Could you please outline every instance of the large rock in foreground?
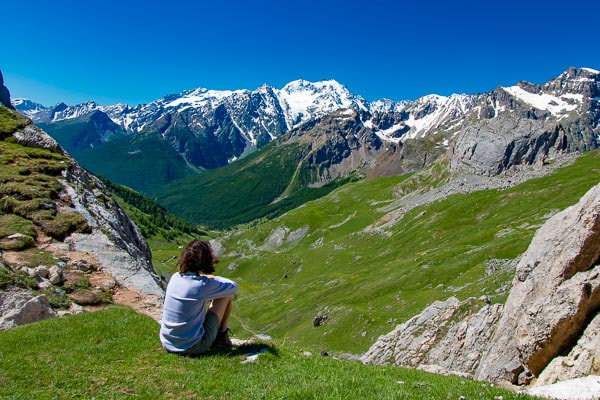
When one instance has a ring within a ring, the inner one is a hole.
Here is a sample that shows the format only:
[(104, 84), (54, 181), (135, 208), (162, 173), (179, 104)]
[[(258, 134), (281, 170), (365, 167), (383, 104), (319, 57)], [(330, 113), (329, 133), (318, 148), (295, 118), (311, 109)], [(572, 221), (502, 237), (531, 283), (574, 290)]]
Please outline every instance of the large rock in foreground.
[(530, 379), (539, 375), (552, 359), (572, 348), (600, 307), (600, 268), (597, 264), (600, 253), (600, 185), (596, 185), (579, 202), (551, 218), (539, 229), (518, 265), (509, 296), (489, 349), (482, 359), (475, 378), (485, 380), (506, 380), (516, 383), (529, 383)]
[(421, 313), (380, 338), (362, 358), (366, 363), (414, 366), (421, 368), (435, 366), (448, 371), (471, 374), (476, 379), (491, 381), (507, 381), (513, 384), (526, 385), (538, 378), (538, 385), (600, 373), (600, 278), (600, 185), (596, 185), (582, 197), (578, 203), (553, 216), (538, 231), (517, 266), (510, 293), (505, 305), (486, 305), (481, 308), (471, 300), (460, 302), (454, 298), (432, 304)]

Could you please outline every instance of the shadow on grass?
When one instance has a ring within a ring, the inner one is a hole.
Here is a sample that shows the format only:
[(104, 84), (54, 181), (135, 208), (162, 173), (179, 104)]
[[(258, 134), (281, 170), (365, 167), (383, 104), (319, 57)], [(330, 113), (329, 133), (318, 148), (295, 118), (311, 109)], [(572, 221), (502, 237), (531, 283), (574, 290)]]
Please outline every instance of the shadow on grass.
[(188, 356), (187, 357), (195, 358), (209, 356), (219, 356), (236, 357), (243, 356), (266, 353), (269, 353), (276, 356), (280, 356), (276, 347), (270, 344), (257, 342), (255, 343), (251, 343), (239, 345), (239, 346), (211, 348), (208, 352), (200, 355)]

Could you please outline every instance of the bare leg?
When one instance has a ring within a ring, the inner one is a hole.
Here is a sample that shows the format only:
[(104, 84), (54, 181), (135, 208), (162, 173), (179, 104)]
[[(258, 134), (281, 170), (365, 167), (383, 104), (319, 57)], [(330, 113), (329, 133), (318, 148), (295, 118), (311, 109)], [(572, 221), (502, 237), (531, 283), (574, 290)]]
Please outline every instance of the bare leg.
[(220, 330), (225, 330), (223, 329), (227, 328), (228, 320), (232, 310), (232, 299), (231, 297), (227, 305), (225, 312), (221, 321)]
[(220, 329), (222, 330), (227, 327), (227, 323), (232, 310), (232, 295), (227, 297), (212, 300), (209, 310), (216, 314), (219, 318), (220, 324)]

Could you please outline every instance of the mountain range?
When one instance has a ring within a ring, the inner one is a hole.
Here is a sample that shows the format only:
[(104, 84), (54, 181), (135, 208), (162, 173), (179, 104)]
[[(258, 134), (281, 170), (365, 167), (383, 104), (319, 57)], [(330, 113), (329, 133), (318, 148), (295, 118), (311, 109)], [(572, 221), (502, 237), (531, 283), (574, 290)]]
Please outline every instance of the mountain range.
[(497, 88), (482, 94), (427, 95), (412, 101), (379, 100), (370, 103), (334, 80), (316, 82), (294, 81), (279, 89), (264, 85), (255, 90), (218, 91), (199, 88), (133, 107), (121, 104), (101, 106), (91, 101), (71, 107), (63, 104), (48, 108), (24, 99), (13, 100), (15, 108), (39, 124), (91, 171), (154, 196), (171, 211), (194, 222), (208, 222), (214, 209), (220, 209), (214, 219), (234, 223), (247, 222), (259, 217), (277, 215), (305, 201), (325, 194), (350, 177), (383, 176), (419, 170), (442, 157), (447, 159), (450, 170), (463, 170), (489, 176), (499, 174), (517, 164), (543, 163), (557, 153), (589, 150), (598, 147), (600, 131), (600, 73), (594, 69), (572, 67), (544, 84), (535, 84), (523, 81), (514, 86)]
[[(86, 123), (81, 118), (93, 112), (105, 114), (127, 134), (133, 136), (156, 134), (167, 142), (193, 166), (208, 169), (222, 166), (266, 144), (290, 130), (340, 109), (352, 109), (370, 114), (402, 114), (403, 126), (395, 126), (387, 121), (365, 121), (368, 126), (376, 127), (380, 138), (396, 143), (400, 135), (409, 133), (409, 137), (418, 137), (426, 133), (428, 129), (450, 117), (460, 116), (473, 105), (476, 96), (458, 95), (447, 97), (434, 95), (422, 97), (413, 102), (405, 101), (395, 102), (385, 99), (369, 103), (360, 96), (353, 94), (344, 86), (333, 80), (314, 82), (295, 80), (278, 89), (265, 85), (253, 91), (248, 90), (220, 91), (200, 88), (166, 96), (146, 104), (131, 106), (120, 104), (101, 106), (92, 101), (68, 107), (64, 102), (50, 108), (26, 99), (14, 99), (13, 105), (36, 124), (42, 124), (53, 133), (55, 124), (67, 120)], [(103, 132), (98, 132), (98, 141), (107, 141)]]

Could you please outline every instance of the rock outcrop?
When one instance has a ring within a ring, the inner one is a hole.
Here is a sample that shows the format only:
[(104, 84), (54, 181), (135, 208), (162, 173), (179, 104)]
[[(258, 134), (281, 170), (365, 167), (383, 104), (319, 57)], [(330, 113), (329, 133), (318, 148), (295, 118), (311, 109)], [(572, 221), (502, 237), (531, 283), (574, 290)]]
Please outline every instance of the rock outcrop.
[(1, 70), (0, 73), (0, 104), (1, 104), (6, 107), (12, 109), (14, 108), (11, 103), (10, 97), (10, 93), (8, 89), (4, 84), (3, 76)]
[(395, 328), (392, 332), (380, 337), (377, 341), (362, 357), (363, 363), (384, 365), (388, 364), (415, 367), (429, 371), (440, 370), (455, 374), (472, 376), (478, 366), (482, 354), (486, 349), (502, 310), (502, 305), (498, 304), (491, 305), (486, 303), (485, 299), (478, 300), (471, 298), (462, 302), (453, 296), (445, 301), (435, 301), (421, 313)]
[(483, 356), (475, 378), (494, 381), (503, 380), (524, 384), (540, 374), (553, 358), (572, 348), (600, 307), (600, 268), (597, 264), (600, 253), (600, 184), (591, 189), (578, 203), (555, 215), (539, 229), (518, 265), (509, 296), (489, 349)]
[[(151, 262), (151, 254), (148, 246), (138, 229), (117, 203), (113, 201), (108, 191), (102, 182), (79, 166), (75, 160), (70, 159), (71, 166), (63, 171), (63, 178), (60, 182), (64, 188), (64, 192), (70, 206), (60, 205), (61, 212), (75, 212), (83, 216), (92, 230), (92, 233), (73, 233), (62, 243), (53, 246), (60, 251), (75, 251), (93, 253), (100, 267), (112, 274), (122, 285), (159, 298), (163, 295), (160, 278), (155, 274)], [(42, 148), (61, 153), (68, 156), (55, 140), (40, 129), (32, 125), (28, 125), (12, 134), (16, 141), (24, 146)]]
[(92, 234), (73, 234), (65, 241), (72, 250), (92, 253), (103, 268), (110, 273), (124, 286), (132, 286), (147, 294), (162, 296), (161, 280), (154, 272), (151, 262), (151, 255), (149, 247), (138, 229), (120, 207), (111, 199), (108, 191), (99, 179), (89, 174), (76, 163), (66, 172), (63, 184), (73, 204), (74, 210), (84, 216), (93, 230)]
[(494, 176), (516, 165), (528, 165), (541, 164), (563, 152), (586, 151), (598, 147), (600, 111), (597, 98), (600, 94), (600, 73), (591, 69), (571, 67), (556, 78), (542, 85), (538, 85), (521, 81), (518, 85), (510, 87), (500, 87), (482, 96), (477, 105), (470, 111), (462, 122), (460, 131), (450, 144), (448, 151), (451, 171), (466, 171), (487, 176)]
[(14, 327), (38, 321), (57, 316), (55, 312), (50, 306), (48, 300), (45, 295), (34, 295), (30, 290), (13, 287), (9, 287), (8, 289), (0, 291), (0, 331)]
[(566, 150), (566, 138), (562, 128), (547, 120), (537, 120), (524, 118), (510, 114), (506, 114), (496, 118), (482, 121), (468, 126), (459, 135), (455, 143), (449, 150), (450, 166), (452, 170), (465, 170), (479, 175), (494, 176), (514, 165), (543, 163), (547, 157), (551, 158), (562, 151)]
[[(389, 363), (411, 366), (434, 364), (448, 370), (473, 374), (475, 379), (491, 381), (507, 381), (513, 384), (526, 385), (539, 377), (540, 385), (599, 372), (600, 348), (599, 343), (600, 311), (600, 184), (587, 192), (578, 203), (553, 216), (538, 231), (517, 266), (510, 293), (505, 305), (486, 305), (482, 308), (468, 307), (454, 298), (432, 304), (420, 314), (380, 338), (363, 357), (363, 362), (381, 364)], [(457, 312), (463, 307), (463, 316)]]
[(531, 388), (523, 391), (527, 395), (555, 400), (596, 400), (600, 398), (600, 377), (596, 376), (587, 376), (579, 378), (570, 379), (553, 384)]
[(565, 379), (570, 379), (580, 377), (589, 374), (600, 375), (600, 314), (597, 315), (588, 326), (573, 348), (567, 355), (554, 358), (546, 368), (542, 372), (538, 378), (536, 384), (539, 385), (549, 385)]

